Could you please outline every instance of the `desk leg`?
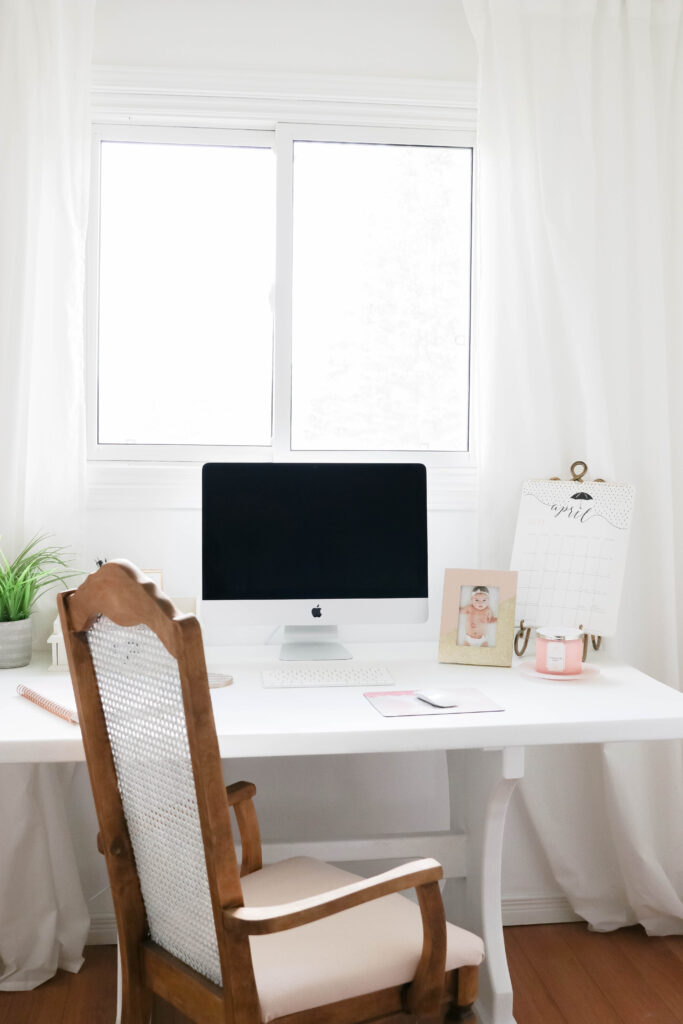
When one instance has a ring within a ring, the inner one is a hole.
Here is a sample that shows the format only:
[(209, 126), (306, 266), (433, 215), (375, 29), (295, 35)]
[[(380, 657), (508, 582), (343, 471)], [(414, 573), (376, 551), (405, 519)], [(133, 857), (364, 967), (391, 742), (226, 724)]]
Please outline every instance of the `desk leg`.
[(120, 949), (117, 935), (117, 1000), (115, 1024), (121, 1024), (122, 1002), (122, 975)]
[(464, 822), (467, 835), (467, 871), (464, 904), (457, 916), (457, 900), (448, 899), (453, 883), (447, 884), (445, 893), (447, 908), (454, 912), (454, 921), (481, 935), (486, 947), (486, 959), (480, 970), (479, 996), (476, 1006), (481, 1024), (514, 1024), (512, 988), (504, 945), (501, 909), (501, 877), (504, 822), (509, 801), (517, 781), (524, 773), (524, 750), (521, 746), (493, 750), (468, 751), (465, 756), (456, 751), (447, 753), (452, 827), (456, 826), (464, 811)]

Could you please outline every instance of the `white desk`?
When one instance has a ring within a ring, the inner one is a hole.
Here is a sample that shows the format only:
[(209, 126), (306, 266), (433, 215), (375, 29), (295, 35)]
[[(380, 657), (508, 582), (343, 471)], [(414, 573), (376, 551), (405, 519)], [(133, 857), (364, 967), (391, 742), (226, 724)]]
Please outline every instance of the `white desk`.
[[(527, 678), (520, 670), (438, 665), (435, 644), (351, 645), (355, 657), (388, 665), (399, 690), (430, 686), (472, 686), (480, 689), (507, 710), (495, 713), (384, 719), (363, 696), (364, 687), (315, 689), (263, 690), (258, 668), (276, 662), (277, 648), (212, 649), (206, 653), (209, 668), (229, 670), (235, 677), (234, 685), (212, 692), (221, 755), (226, 758), (424, 751), (446, 751), (451, 794), (465, 786), (464, 808), (451, 797), (452, 832), (388, 842), (375, 857), (434, 855), (444, 862), (448, 879), (466, 878), (464, 903), (457, 901), (455, 887), (446, 883), (445, 898), (453, 919), (483, 935), (487, 948), (477, 1007), (482, 1024), (513, 1024), (512, 993), (503, 942), (501, 911), (501, 867), (504, 821), (509, 799), (524, 768), (524, 746), (683, 738), (683, 695), (631, 668), (598, 661), (600, 675), (566, 682)], [(79, 730), (14, 695), (17, 682), (46, 676), (45, 663), (37, 660), (25, 669), (7, 671), (0, 676), (0, 762), (48, 762), (84, 760)], [(308, 844), (304, 852), (320, 852), (342, 860), (342, 853), (331, 844)], [(355, 843), (349, 859), (365, 857)]]

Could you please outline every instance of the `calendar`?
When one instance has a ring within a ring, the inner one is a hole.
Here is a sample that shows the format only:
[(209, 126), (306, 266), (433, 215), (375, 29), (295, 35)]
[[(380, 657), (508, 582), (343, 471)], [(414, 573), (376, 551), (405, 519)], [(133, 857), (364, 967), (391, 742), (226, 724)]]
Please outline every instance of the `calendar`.
[(609, 636), (615, 633), (625, 565), (635, 489), (630, 485), (596, 482), (553, 480), (529, 480), (523, 486), (510, 568), (518, 572), (517, 617), (527, 626), (570, 626), (595, 635)]

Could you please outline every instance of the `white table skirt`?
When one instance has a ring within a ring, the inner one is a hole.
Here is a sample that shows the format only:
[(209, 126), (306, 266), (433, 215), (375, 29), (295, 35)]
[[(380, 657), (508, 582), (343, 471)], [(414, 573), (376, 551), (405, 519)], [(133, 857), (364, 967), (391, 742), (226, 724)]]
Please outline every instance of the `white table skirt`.
[(32, 989), (52, 977), (59, 968), (76, 972), (83, 963), (82, 953), (90, 923), (76, 864), (66, 808), (68, 792), (75, 766), (71, 764), (3, 764), (0, 773), (0, 820), (5, 823), (0, 836), (0, 990), (15, 991)]

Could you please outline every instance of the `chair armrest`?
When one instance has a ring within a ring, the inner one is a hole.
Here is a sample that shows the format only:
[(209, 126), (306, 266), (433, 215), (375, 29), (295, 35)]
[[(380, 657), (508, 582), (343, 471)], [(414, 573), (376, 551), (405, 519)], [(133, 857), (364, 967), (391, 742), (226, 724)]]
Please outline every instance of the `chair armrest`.
[(234, 810), (240, 834), (242, 850), (242, 855), (240, 875), (244, 876), (262, 867), (262, 854), (261, 841), (258, 820), (252, 799), (256, 792), (255, 784), (241, 781), (226, 787), (228, 803)]
[(363, 880), (301, 900), (273, 906), (223, 908), (223, 920), (226, 930), (243, 935), (262, 935), (283, 931), (309, 923), (392, 893), (438, 881), (443, 877), (443, 869), (437, 861), (429, 858), (419, 860), (368, 879)]
[(256, 788), (254, 784), (244, 781), (240, 781), (226, 787), (226, 793), (228, 798), (229, 806), (233, 807), (243, 802), (243, 801), (252, 799), (256, 793)]
[(230, 944), (248, 942), (248, 936), (271, 934), (309, 923), (372, 900), (410, 888), (416, 888), (423, 925), (423, 944), (421, 954), (413, 980), (405, 989), (402, 997), (405, 1010), (419, 1019), (436, 1019), (440, 1013), (444, 993), (446, 950), (447, 944), (445, 914), (438, 882), (443, 876), (443, 869), (437, 861), (430, 858), (415, 861), (379, 875), (302, 900), (268, 907), (223, 907), (223, 922)]

